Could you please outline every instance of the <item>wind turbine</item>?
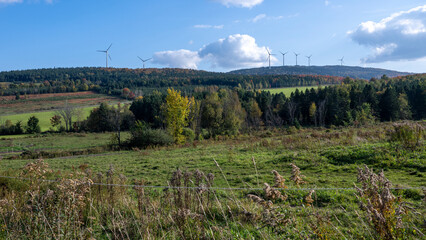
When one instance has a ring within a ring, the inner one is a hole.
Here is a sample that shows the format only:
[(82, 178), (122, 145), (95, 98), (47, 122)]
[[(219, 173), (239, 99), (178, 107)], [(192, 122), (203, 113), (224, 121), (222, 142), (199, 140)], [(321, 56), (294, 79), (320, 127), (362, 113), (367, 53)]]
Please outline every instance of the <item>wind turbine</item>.
[(283, 66), (285, 66), (285, 55), (289, 52), (282, 53), (284, 52), (279, 52), (282, 54), (283, 58)]
[(105, 50), (99, 50), (96, 52), (102, 52), (106, 54), (106, 68), (108, 68), (108, 57), (111, 61), (111, 58), (109, 54), (108, 53), (109, 49), (111, 48), (112, 44), (110, 44), (110, 46)]
[(268, 53), (269, 67), (270, 70), (271, 68), (271, 56), (276, 54), (271, 54), (269, 50), (268, 49), (267, 47), (266, 49)]
[(344, 56), (340, 59), (337, 60), (341, 62), (341, 66), (343, 66), (344, 60)]
[(310, 65), (312, 54), (310, 56), (306, 56), (307, 59), (308, 57), (308, 66), (310, 66)]
[(299, 54), (295, 52), (294, 52), (296, 59), (296, 67), (298, 64), (297, 60), (299, 55), (301, 54), (299, 52)]
[(145, 59), (145, 60), (138, 56), (138, 57), (143, 63), (143, 68), (145, 68), (145, 62), (146, 62), (152, 59), (153, 58)]

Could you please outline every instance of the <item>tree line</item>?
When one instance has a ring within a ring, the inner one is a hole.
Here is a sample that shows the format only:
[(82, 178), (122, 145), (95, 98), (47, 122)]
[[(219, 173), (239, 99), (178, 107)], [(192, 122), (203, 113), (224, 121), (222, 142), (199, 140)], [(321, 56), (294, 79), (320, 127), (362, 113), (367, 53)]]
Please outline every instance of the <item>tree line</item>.
[(268, 91), (248, 90), (237, 87), (231, 88), (207, 87), (199, 88), (189, 94), (170, 88), (164, 93), (157, 91), (138, 99), (134, 100), (130, 106), (110, 106), (103, 104), (92, 110), (88, 118), (83, 121), (73, 121), (72, 117), (75, 110), (71, 107), (64, 107), (51, 119), (52, 127), (61, 126), (61, 118), (66, 124), (65, 131), (92, 131), (96, 132), (111, 131), (115, 132), (115, 140), (120, 146), (123, 142), (120, 135), (121, 131), (130, 130), (132, 137), (126, 144), (133, 146), (161, 145), (174, 142), (181, 143), (191, 140), (215, 137), (219, 135), (234, 135), (262, 127), (274, 127), (293, 126), (297, 128), (304, 126), (339, 126), (354, 125), (359, 126), (380, 121), (395, 121), (403, 119), (411, 119), (418, 120), (426, 118), (426, 75), (415, 75), (390, 79), (385, 76), (380, 79), (373, 79), (369, 81), (346, 79), (339, 85), (329, 86), (309, 89), (302, 91), (297, 90), (289, 96), (282, 94), (272, 94)]
[(249, 90), (276, 87), (306, 86), (336, 84), (340, 83), (342, 79), (341, 77), (307, 75), (279, 75), (257, 76), (249, 76), (184, 69), (153, 69), (79, 68), (56, 68), (52, 69), (42, 69), (18, 71), (0, 72), (0, 81), (7, 84), (0, 84), (0, 95), (17, 95), (47, 93), (56, 93), (82, 91), (92, 90), (101, 93), (113, 95), (121, 95), (122, 89), (128, 88), (135, 92), (140, 92), (142, 96), (150, 93), (155, 89), (159, 90), (166, 94), (167, 89), (172, 87), (184, 91), (193, 91), (195, 87), (212, 86), (212, 85), (231, 88), (238, 87)]
[[(272, 94), (266, 91), (250, 91), (240, 88), (215, 90), (211, 89), (194, 93), (187, 104), (188, 114), (186, 126), (194, 131), (196, 136), (209, 137), (220, 135), (233, 135), (245, 130), (266, 126), (272, 127), (291, 126), (326, 126), (359, 125), (371, 123), (375, 121), (394, 121), (402, 119), (425, 119), (426, 107), (425, 75), (406, 78), (389, 79), (385, 77), (379, 80), (367, 81), (355, 81), (348, 78), (338, 86), (331, 86), (309, 89), (303, 92), (297, 90), (289, 96), (282, 94)], [(133, 102), (130, 108), (137, 120), (144, 122), (153, 128), (167, 128), (168, 124), (164, 121), (165, 117), (162, 106), (166, 103), (167, 95), (157, 92)]]

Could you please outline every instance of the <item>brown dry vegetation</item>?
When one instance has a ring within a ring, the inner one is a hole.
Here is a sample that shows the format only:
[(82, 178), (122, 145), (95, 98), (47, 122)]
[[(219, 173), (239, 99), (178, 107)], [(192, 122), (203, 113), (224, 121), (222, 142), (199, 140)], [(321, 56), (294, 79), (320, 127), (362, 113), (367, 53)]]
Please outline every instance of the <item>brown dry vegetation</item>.
[(62, 107), (64, 105), (64, 101), (67, 100), (69, 104), (76, 106), (94, 106), (104, 102), (111, 103), (120, 101), (121, 99), (116, 97), (100, 94), (90, 91), (85, 92), (63, 93), (35, 94), (30, 94), (21, 96), (19, 100), (15, 100), (15, 96), (0, 96), (0, 107), (2, 115), (20, 113), (43, 111), (55, 109)]
[[(53, 172), (42, 159), (28, 164), (21, 170), (20, 176), (28, 181), (10, 179), (0, 184), (0, 238), (11, 239), (202, 239), (402, 239), (419, 239), (424, 237), (421, 225), (422, 217), (415, 208), (420, 206), (401, 201), (392, 194), (391, 184), (382, 173), (378, 175), (366, 167), (359, 170), (358, 181), (361, 186), (357, 195), (359, 206), (342, 205), (340, 209), (331, 211), (317, 206), (317, 194), (314, 190), (302, 191), (292, 191), (285, 188), (284, 177), (274, 170), (275, 184), (272, 188), (267, 182), (262, 190), (250, 190), (238, 192), (215, 189), (214, 179), (222, 177), (196, 170), (192, 172), (177, 170), (172, 173), (167, 187), (161, 189), (143, 188), (144, 180), (134, 181), (135, 186), (125, 185), (129, 183), (126, 177), (117, 173), (112, 166), (106, 173), (93, 173), (87, 165), (82, 165), (65, 177)], [(299, 198), (298, 203), (289, 203), (288, 198)], [(298, 169), (295, 175), (302, 176)], [(55, 179), (52, 183), (45, 179)], [(293, 170), (298, 168), (292, 164)], [(216, 163), (218, 168), (222, 171), (221, 167)]]

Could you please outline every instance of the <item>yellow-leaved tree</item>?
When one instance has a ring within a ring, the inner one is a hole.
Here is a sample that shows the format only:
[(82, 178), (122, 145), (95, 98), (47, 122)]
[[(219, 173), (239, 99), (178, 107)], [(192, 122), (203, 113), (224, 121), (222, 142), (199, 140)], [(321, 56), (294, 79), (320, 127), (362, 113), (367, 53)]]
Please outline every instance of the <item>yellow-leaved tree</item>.
[(168, 89), (167, 92), (168, 94), (166, 98), (166, 102), (164, 108), (164, 112), (165, 118), (164, 120), (168, 129), (170, 133), (173, 137), (176, 143), (182, 143), (185, 141), (185, 137), (182, 133), (184, 127), (188, 125), (189, 120), (188, 118), (190, 111), (191, 103), (192, 99), (190, 99), (181, 95), (181, 92), (173, 89)]

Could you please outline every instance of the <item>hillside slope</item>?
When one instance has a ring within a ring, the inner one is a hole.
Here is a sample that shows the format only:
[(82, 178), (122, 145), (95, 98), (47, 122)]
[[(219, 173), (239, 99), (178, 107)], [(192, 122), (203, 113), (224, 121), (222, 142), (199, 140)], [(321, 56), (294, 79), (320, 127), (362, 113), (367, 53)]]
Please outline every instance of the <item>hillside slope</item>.
[(390, 70), (375, 68), (367, 68), (355, 66), (339, 66), (333, 65), (335, 66), (287, 66), (271, 67), (271, 70), (267, 67), (246, 69), (237, 70), (228, 72), (232, 74), (247, 75), (280, 75), (284, 74), (293, 75), (320, 75), (331, 76), (348, 77), (362, 79), (380, 78), (381, 76), (386, 75), (389, 77), (405, 76), (413, 73), (401, 72)]

